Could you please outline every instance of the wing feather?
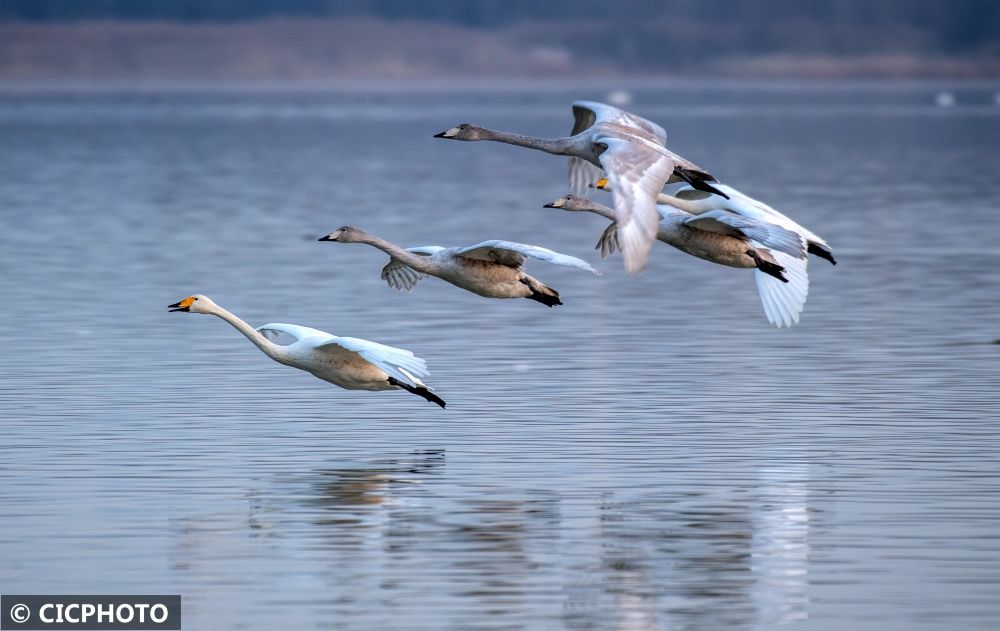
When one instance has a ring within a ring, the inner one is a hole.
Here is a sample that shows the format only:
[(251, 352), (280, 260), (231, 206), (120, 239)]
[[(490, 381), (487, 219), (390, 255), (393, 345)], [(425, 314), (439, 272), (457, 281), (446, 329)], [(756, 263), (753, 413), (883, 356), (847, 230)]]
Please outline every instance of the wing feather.
[(602, 258), (606, 258), (618, 249), (618, 243), (617, 222), (612, 222), (603, 232), (595, 248), (600, 250)]
[(593, 189), (592, 187), (604, 176), (604, 171), (598, 167), (583, 159), (575, 156), (569, 158), (569, 189), (571, 194), (587, 198)]
[(798, 258), (803, 258), (807, 256), (805, 239), (801, 234), (782, 227), (722, 210), (713, 210), (698, 215), (694, 215), (685, 220), (686, 224), (702, 230), (746, 238), (754, 241), (770, 249), (781, 251)]
[(523, 264), (526, 257), (532, 258), (559, 265), (574, 267), (598, 274), (596, 270), (585, 261), (578, 258), (556, 252), (542, 247), (501, 240), (493, 240), (456, 250), (457, 254), (464, 257), (509, 265), (517, 260), (517, 267)]
[[(807, 243), (814, 243), (829, 251), (833, 251), (825, 240), (774, 208), (727, 185), (714, 184), (715, 188), (728, 195), (728, 200), (723, 198), (706, 196), (718, 203), (717, 207), (737, 214), (746, 217), (784, 228), (800, 234), (806, 239)], [(678, 190), (675, 195), (682, 199), (705, 199), (703, 194), (685, 186)]]
[(759, 270), (754, 270), (755, 280), (767, 320), (779, 328), (789, 327), (798, 322), (808, 294), (809, 282), (807, 271), (807, 259), (794, 257), (781, 251), (771, 251), (775, 261), (785, 268), (786, 283)]
[(255, 329), (261, 333), (264, 337), (272, 341), (278, 338), (283, 334), (293, 337), (297, 342), (307, 338), (335, 337), (328, 333), (317, 329), (299, 325), (284, 323), (269, 323)]
[(426, 362), (409, 351), (358, 338), (332, 336), (330, 340), (315, 347), (319, 350), (332, 346), (336, 346), (355, 353), (390, 376), (409, 385), (416, 386), (422, 385), (421, 379), (429, 377)]
[[(575, 101), (572, 106), (574, 125), (571, 132), (572, 137), (579, 134), (599, 123), (611, 123), (626, 127), (630, 134), (642, 137), (654, 143), (665, 147), (667, 139), (666, 131), (660, 126), (644, 118), (609, 105), (591, 101)], [(572, 194), (585, 197), (589, 196), (593, 184), (606, 175), (603, 169), (579, 157), (570, 157), (569, 162), (569, 187)]]
[(603, 122), (615, 123), (631, 128), (637, 133), (662, 146), (666, 146), (667, 138), (666, 131), (660, 126), (642, 117), (606, 104), (590, 101), (575, 101), (572, 106), (575, 119), (572, 135), (578, 134), (598, 123)]
[[(413, 269), (398, 259), (391, 257), (389, 263), (384, 266), (381, 273), (381, 277), (391, 287), (401, 291), (410, 291), (421, 280), (428, 276)], [(432, 256), (445, 249), (440, 246), (420, 246), (418, 247), (406, 248), (409, 252), (423, 256)]]
[(643, 270), (648, 261), (650, 250), (657, 234), (660, 216), (656, 206), (656, 199), (673, 170), (673, 161), (662, 151), (649, 145), (609, 136), (597, 139), (608, 147), (600, 156), (600, 160), (611, 182), (618, 236), (618, 245), (623, 255), (626, 271), (632, 276)]

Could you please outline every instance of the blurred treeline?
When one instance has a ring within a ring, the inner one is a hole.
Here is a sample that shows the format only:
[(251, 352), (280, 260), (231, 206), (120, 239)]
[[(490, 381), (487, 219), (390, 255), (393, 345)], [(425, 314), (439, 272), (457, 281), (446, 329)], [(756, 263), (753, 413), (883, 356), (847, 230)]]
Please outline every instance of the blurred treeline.
[[(411, 26), (420, 23), (438, 26), (432, 36), (448, 40), (451, 32), (465, 47), (482, 45), (491, 55), (518, 61), (527, 74), (597, 72), (625, 69), (634, 74), (739, 74), (810, 74), (881, 75), (946, 74), (992, 75), (1000, 64), (1000, 0), (392, 0), (0, 0), (0, 23), (10, 28), (13, 24), (41, 26), (53, 24), (107, 22), (213, 25), (217, 29), (262, 22), (304, 23), (407, 24), (412, 28), (388, 39), (416, 38), (399, 44), (403, 61), (420, 56), (420, 35)], [(434, 65), (446, 68), (447, 46), (437, 40)], [(472, 71), (491, 72), (486, 61)], [(527, 46), (534, 49), (530, 56), (517, 57)], [(44, 37), (44, 30), (37, 30), (29, 37)], [(297, 38), (285, 27), (292, 46)], [(336, 63), (331, 60), (330, 73), (337, 74)], [(226, 39), (224, 30), (211, 31)]]

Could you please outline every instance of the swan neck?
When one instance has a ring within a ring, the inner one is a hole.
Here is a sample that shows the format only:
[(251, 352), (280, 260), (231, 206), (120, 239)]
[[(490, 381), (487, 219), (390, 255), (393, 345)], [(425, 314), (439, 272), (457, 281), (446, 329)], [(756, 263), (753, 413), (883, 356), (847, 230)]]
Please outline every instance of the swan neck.
[(276, 361), (283, 363), (287, 363), (288, 358), (282, 347), (270, 341), (250, 325), (234, 314), (223, 308), (216, 305), (216, 310), (211, 313), (217, 316), (229, 323), (246, 337), (256, 346), (267, 355)]
[(371, 245), (383, 251), (391, 257), (400, 261), (419, 272), (428, 273), (433, 273), (433, 267), (429, 257), (420, 256), (408, 251), (401, 247), (382, 238), (366, 234), (361, 242)]
[(560, 155), (566, 155), (570, 145), (569, 139), (565, 138), (551, 139), (531, 137), (519, 134), (494, 130), (483, 128), (483, 140), (489, 140), (540, 150), (551, 154)]
[(712, 210), (714, 206), (713, 202), (709, 199), (687, 200), (665, 194), (660, 194), (657, 199), (657, 204), (666, 204), (684, 211), (691, 213), (698, 213)]
[(596, 214), (606, 218), (612, 221), (618, 221), (612, 209), (602, 205), (594, 204), (594, 205), (583, 207), (582, 210)]

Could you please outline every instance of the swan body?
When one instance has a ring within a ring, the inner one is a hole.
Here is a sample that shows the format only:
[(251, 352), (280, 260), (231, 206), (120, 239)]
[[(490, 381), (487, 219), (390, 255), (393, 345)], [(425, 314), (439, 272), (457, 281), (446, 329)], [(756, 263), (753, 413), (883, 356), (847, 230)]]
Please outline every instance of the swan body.
[[(808, 293), (808, 276), (806, 270), (806, 242), (801, 234), (772, 224), (718, 210), (696, 215), (662, 204), (657, 209), (661, 217), (656, 238), (686, 253), (710, 262), (736, 268), (755, 269), (755, 279), (767, 319), (779, 328), (797, 324)], [(574, 195), (569, 195), (544, 206), (571, 211), (591, 212), (612, 220), (598, 242), (597, 247), (605, 258), (618, 248), (617, 227), (612, 209), (593, 201)]]
[(488, 140), (521, 146), (570, 157), (570, 187), (573, 194), (582, 195), (604, 173), (613, 184), (614, 210), (619, 233), (619, 242), (627, 272), (632, 276), (645, 268), (660, 218), (656, 210), (656, 197), (667, 182), (683, 180), (702, 190), (718, 192), (710, 183), (716, 180), (710, 173), (666, 149), (667, 136), (662, 127), (643, 118), (605, 104), (587, 101), (577, 101), (572, 104), (575, 122), (570, 137), (550, 139), (537, 138), (493, 130), (470, 124), (463, 124), (440, 133), (434, 137), (468, 141)]
[(390, 255), (390, 262), (383, 268), (381, 277), (392, 287), (408, 291), (425, 276), (434, 276), (470, 292), (489, 298), (528, 298), (549, 306), (562, 305), (558, 292), (524, 272), (523, 265), (528, 257), (598, 273), (594, 268), (584, 261), (543, 248), (509, 241), (494, 240), (467, 247), (422, 246), (406, 249), (352, 227), (344, 226), (319, 239), (323, 241), (369, 244)]
[[(445, 408), (445, 402), (432, 392), (422, 380), (429, 375), (425, 361), (409, 351), (357, 338), (341, 337), (313, 328), (293, 324), (273, 323), (254, 328), (204, 295), (193, 295), (169, 306), (170, 311), (216, 315), (236, 328), (269, 357), (277, 362), (308, 372), (316, 377), (345, 389), (377, 391), (403, 389)], [(273, 340), (282, 335), (290, 336), (295, 341), (287, 345), (276, 344)]]

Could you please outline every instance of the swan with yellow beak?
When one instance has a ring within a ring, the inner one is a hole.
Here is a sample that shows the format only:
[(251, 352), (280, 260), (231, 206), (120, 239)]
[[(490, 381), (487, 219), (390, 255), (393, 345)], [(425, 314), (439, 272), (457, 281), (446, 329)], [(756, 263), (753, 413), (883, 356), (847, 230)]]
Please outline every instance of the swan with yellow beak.
[[(421, 397), (444, 408), (445, 401), (433, 393), (422, 380), (429, 375), (425, 361), (409, 351), (357, 338), (341, 337), (319, 330), (294, 324), (272, 323), (255, 328), (203, 295), (195, 294), (168, 306), (169, 311), (214, 315), (229, 323), (274, 361), (308, 372), (316, 377), (345, 389), (376, 391), (401, 389)], [(292, 343), (282, 345), (272, 340), (286, 338), (292, 338)]]

